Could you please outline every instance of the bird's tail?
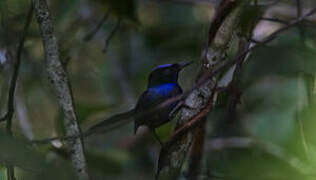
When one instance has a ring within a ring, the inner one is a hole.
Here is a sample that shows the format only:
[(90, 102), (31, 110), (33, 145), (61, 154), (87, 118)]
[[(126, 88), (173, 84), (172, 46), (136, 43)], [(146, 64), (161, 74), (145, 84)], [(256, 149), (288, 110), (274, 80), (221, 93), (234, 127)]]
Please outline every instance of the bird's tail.
[(84, 136), (88, 136), (93, 134), (102, 133), (106, 132), (121, 126), (126, 124), (129, 122), (133, 121), (135, 117), (135, 109), (132, 109), (132, 110), (115, 115), (94, 125), (87, 130), (83, 133)]

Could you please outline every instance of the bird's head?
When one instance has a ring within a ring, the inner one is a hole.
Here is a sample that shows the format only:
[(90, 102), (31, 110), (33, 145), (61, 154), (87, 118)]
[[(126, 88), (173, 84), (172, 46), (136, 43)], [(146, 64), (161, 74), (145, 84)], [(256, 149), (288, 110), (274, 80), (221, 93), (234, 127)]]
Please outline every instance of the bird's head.
[(178, 77), (179, 72), (185, 67), (193, 63), (192, 62), (192, 61), (188, 62), (183, 62), (172, 64), (166, 64), (158, 66), (155, 68), (153, 70), (150, 74), (148, 83), (148, 87), (150, 87), (167, 83), (177, 83)]

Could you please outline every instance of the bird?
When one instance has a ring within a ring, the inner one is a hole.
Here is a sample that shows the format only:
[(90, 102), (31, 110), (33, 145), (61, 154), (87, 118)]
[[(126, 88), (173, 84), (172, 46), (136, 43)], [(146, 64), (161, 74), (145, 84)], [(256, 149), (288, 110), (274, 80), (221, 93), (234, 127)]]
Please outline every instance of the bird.
[[(158, 66), (152, 70), (149, 76), (147, 87), (146, 91), (141, 95), (139, 99), (135, 108), (135, 113), (138, 115), (147, 111), (148, 111), (162, 103), (168, 99), (181, 95), (184, 92), (178, 82), (178, 77), (181, 70), (192, 63), (192, 62), (183, 62), (171, 64), (166, 64)], [(162, 142), (156, 133), (155, 129), (166, 123), (170, 121), (171, 117), (171, 113), (181, 100), (177, 100), (157, 110), (152, 113), (148, 113), (135, 119), (134, 128), (134, 134), (137, 134), (137, 129), (141, 126), (147, 126), (154, 136), (159, 142), (162, 146)]]
[(103, 132), (117, 127), (130, 121), (131, 119), (134, 120), (134, 134), (137, 134), (137, 129), (141, 126), (147, 126), (161, 145), (164, 145), (157, 134), (156, 135), (155, 129), (170, 121), (171, 119), (171, 114), (177, 106), (182, 99), (177, 100), (159, 108), (153, 111), (152, 110), (165, 101), (171, 98), (182, 95), (183, 91), (181, 87), (178, 82), (178, 77), (181, 70), (191, 64), (192, 64), (192, 60), (188, 62), (182, 62), (170, 64), (166, 64), (160, 65), (154, 68), (149, 75), (147, 86), (146, 90), (142, 94), (138, 100), (134, 108), (126, 112), (115, 115), (89, 128), (84, 134), (84, 135), (88, 136), (97, 132)]

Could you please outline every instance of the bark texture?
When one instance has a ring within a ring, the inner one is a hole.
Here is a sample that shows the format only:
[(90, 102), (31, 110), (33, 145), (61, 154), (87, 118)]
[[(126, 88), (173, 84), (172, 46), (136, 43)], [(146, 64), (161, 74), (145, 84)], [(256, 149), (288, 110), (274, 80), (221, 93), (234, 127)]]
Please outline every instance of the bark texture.
[[(55, 88), (59, 103), (64, 115), (64, 122), (66, 134), (68, 136), (72, 136), (80, 134), (80, 129), (75, 112), (73, 99), (71, 89), (69, 78), (67, 73), (62, 64), (60, 60), (57, 40), (54, 34), (53, 26), (48, 7), (46, 0), (33, 0), (33, 5), (35, 9), (36, 16), (39, 26), (43, 41), (46, 63), (46, 69), (50, 80), (54, 88)], [(74, 169), (77, 171), (78, 179), (88, 179), (88, 175), (85, 157), (84, 154), (84, 147), (83, 142), (81, 138), (76, 138), (68, 141), (68, 145), (70, 149), (71, 154), (71, 158)]]
[[(208, 46), (202, 58), (202, 72), (201, 76), (206, 73), (212, 72), (222, 65), (224, 61), (227, 61), (226, 57), (226, 52), (229, 45), (232, 40), (234, 31), (236, 30), (239, 23), (241, 13), (243, 8), (248, 2), (247, 0), (243, 1), (239, 1), (232, 11), (228, 13), (227, 17), (220, 17), (219, 19), (224, 19), (220, 25), (212, 23), (210, 28)], [(160, 162), (158, 166), (158, 174), (161, 179), (174, 179), (179, 176), (180, 171), (186, 157), (186, 155), (193, 141), (193, 136), (199, 134), (194, 134), (193, 131), (188, 133), (175, 143), (167, 150), (166, 157), (160, 157)], [(215, 103), (215, 100), (211, 100), (214, 96), (212, 95), (217, 79), (211, 78), (205, 83), (193, 91), (185, 100), (185, 105), (180, 113), (176, 118), (177, 123), (176, 128), (177, 129), (197, 115), (207, 106), (210, 101)], [(223, 0), (218, 7), (219, 8), (224, 7), (226, 2), (229, 6), (229, 3), (235, 3), (235, 1), (227, 0)], [(214, 25), (216, 32), (211, 32), (212, 28), (214, 29)], [(220, 20), (214, 19), (215, 22)], [(216, 10), (221, 12), (221, 9)], [(218, 29), (215, 27), (219, 25)], [(223, 12), (224, 14), (228, 12)]]

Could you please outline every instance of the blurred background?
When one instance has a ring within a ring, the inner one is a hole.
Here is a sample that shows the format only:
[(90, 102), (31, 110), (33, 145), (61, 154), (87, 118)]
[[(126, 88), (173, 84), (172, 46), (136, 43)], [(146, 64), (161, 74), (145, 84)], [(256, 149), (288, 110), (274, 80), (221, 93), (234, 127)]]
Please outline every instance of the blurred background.
[[(134, 107), (140, 94), (145, 90), (149, 73), (157, 65), (193, 59), (196, 63), (183, 71), (180, 76), (180, 83), (185, 91), (191, 87), (198, 72), (201, 51), (207, 39), (207, 32), (216, 8), (210, 0), (68, 0), (66, 1), (48, 1), (60, 49), (61, 57), (68, 71), (73, 92), (78, 120), (83, 130), (92, 125), (112, 115), (129, 110)], [(208, 127), (201, 179), (316, 179), (316, 173), (309, 173), (316, 168), (315, 99), (316, 39), (316, 16), (311, 16), (301, 26), (289, 29), (272, 42), (252, 52), (243, 66), (240, 83), (241, 93), (241, 102), (237, 108), (237, 122), (228, 133), (223, 124), (227, 115), (228, 96), (226, 91), (220, 94), (215, 108), (208, 116)], [(47, 145), (31, 146), (25, 143), (25, 139), (40, 139), (64, 134), (63, 125), (63, 115), (45, 70), (42, 42), (37, 22), (34, 17), (25, 43), (17, 88), (15, 103), (16, 112), (13, 121), (15, 140), (0, 134), (0, 179), (6, 179), (4, 160), (11, 161), (18, 166), (17, 179), (71, 179), (73, 175), (69, 162), (69, 154), (63, 150), (63, 142), (56, 142)], [(85, 147), (89, 171), (93, 179), (154, 179), (160, 146), (146, 130), (142, 130), (138, 135), (133, 136), (133, 122), (112, 131), (85, 139)], [(6, 110), (8, 87), (14, 62), (12, 49), (20, 40), (30, 1), (10, 0), (1, 0), (0, 5), (0, 113), (5, 114)], [(257, 6), (250, 6), (242, 21), (257, 19), (253, 33), (253, 39), (259, 41), (285, 24), (264, 20), (260, 17), (275, 18), (288, 22), (297, 18), (297, 5), (295, 0), (259, 0)], [(173, 121), (158, 129), (159, 136), (165, 141), (173, 129)], [(303, 0), (302, 5), (302, 15), (316, 7), (316, 0)], [(219, 140), (223, 137), (234, 137), (225, 143)], [(180, 178), (186, 178), (186, 165)], [(233, 50), (227, 57), (235, 56)], [(4, 129), (5, 123), (1, 123), (0, 128)]]

